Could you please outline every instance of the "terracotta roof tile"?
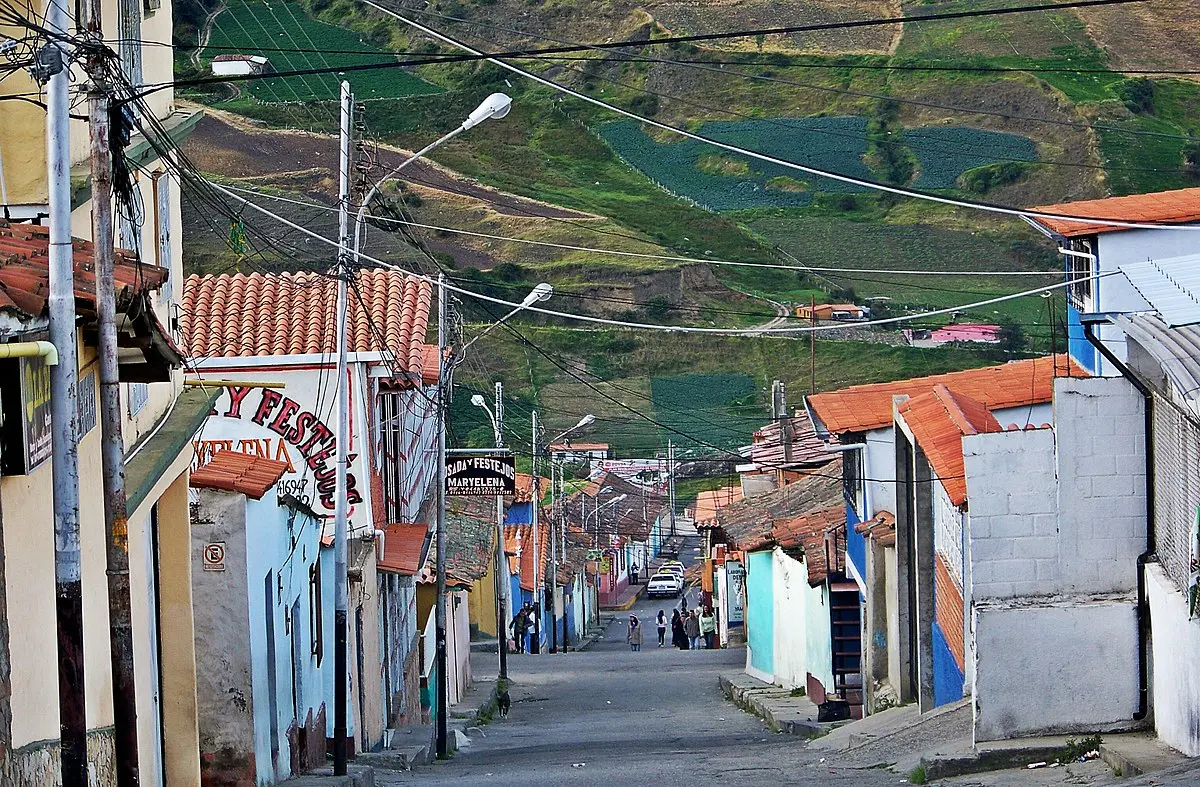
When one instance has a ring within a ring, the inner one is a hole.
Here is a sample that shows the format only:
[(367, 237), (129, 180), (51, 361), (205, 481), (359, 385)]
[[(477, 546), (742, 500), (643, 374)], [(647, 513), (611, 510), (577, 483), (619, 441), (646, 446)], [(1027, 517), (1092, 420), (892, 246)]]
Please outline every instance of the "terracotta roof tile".
[[(750, 460), (764, 470), (819, 466), (832, 460), (832, 454), (825, 450), (826, 444), (817, 435), (807, 411), (800, 411), (794, 416), (778, 420), (764, 426), (754, 433), (750, 450)], [(785, 430), (790, 436), (790, 446), (785, 440)]]
[(977, 401), (989, 410), (999, 409), (1051, 401), (1054, 377), (1067, 376), (1086, 377), (1087, 373), (1065, 355), (1060, 354), (975, 369), (884, 383), (862, 385), (808, 396), (809, 407), (830, 433), (862, 432), (884, 427), (892, 423), (893, 397), (899, 395), (916, 396), (927, 392), (935, 385), (942, 384), (957, 394), (961, 394)]
[[(1029, 209), (1037, 212), (1139, 223), (1178, 224), (1200, 221), (1200, 187), (1040, 206)], [(1032, 217), (1034, 221), (1062, 236), (1070, 237), (1116, 231), (1124, 229), (1101, 223), (1059, 220)]]
[(909, 399), (897, 408), (929, 462), (934, 474), (940, 481), (954, 506), (960, 506), (966, 502), (967, 492), (961, 439), (966, 435), (1002, 431), (1001, 426), (982, 404), (961, 394), (952, 393), (945, 385), (938, 384), (930, 392)]
[(742, 501), (744, 496), (740, 485), (726, 486), (716, 490), (708, 490), (698, 493), (693, 509), (693, 518), (697, 526), (708, 526), (716, 523), (718, 511), (722, 508)]
[(888, 511), (880, 511), (873, 517), (857, 524), (855, 528), (856, 532), (877, 540), (884, 546), (889, 546), (895, 543), (896, 520), (894, 514)]
[(830, 556), (826, 547), (826, 534), (846, 527), (846, 509), (844, 503), (810, 511), (797, 517), (776, 521), (773, 526), (771, 536), (774, 543), (786, 551), (803, 551), (810, 586), (815, 587), (823, 583), (829, 574), (841, 571), (841, 565), (829, 565)]
[[(190, 276), (185, 280), (181, 322), (187, 353), (192, 357), (229, 357), (327, 353), (335, 351), (334, 315), (336, 307), (336, 284), (330, 277), (308, 272)], [(348, 324), (350, 352), (388, 351), (395, 356), (398, 368), (415, 375), (437, 378), (437, 348), (430, 353), (424, 342), (430, 313), (431, 285), (393, 270), (365, 270), (357, 274), (357, 288), (362, 298), (350, 297)]]
[(773, 543), (775, 523), (779, 520), (790, 519), (818, 511), (840, 507), (844, 516), (844, 500), (841, 485), (842, 470), (840, 457), (835, 457), (834, 461), (816, 473), (809, 474), (798, 481), (768, 493), (749, 498), (718, 510), (716, 518), (730, 545), (742, 549), (754, 549)]
[(280, 479), (288, 468), (288, 463), (231, 450), (222, 450), (213, 454), (211, 460), (190, 474), (190, 486), (195, 487), (237, 492), (257, 500), (262, 498)]
[(427, 533), (432, 532), (426, 523), (396, 523), (385, 525), (382, 529), (384, 533), (384, 552), (378, 563), (379, 569), (406, 575), (416, 575), (420, 570), (426, 541)]
[[(41, 318), (46, 312), (49, 293), (48, 262), (49, 232), (47, 227), (13, 223), (0, 219), (0, 312), (8, 311), (27, 318)], [(140, 263), (133, 252), (117, 248), (114, 273), (118, 312), (125, 311), (131, 306), (136, 295), (158, 289), (167, 279), (169, 271), (164, 268)], [(88, 241), (72, 239), (76, 312), (87, 321), (94, 320), (96, 311), (93, 244)]]

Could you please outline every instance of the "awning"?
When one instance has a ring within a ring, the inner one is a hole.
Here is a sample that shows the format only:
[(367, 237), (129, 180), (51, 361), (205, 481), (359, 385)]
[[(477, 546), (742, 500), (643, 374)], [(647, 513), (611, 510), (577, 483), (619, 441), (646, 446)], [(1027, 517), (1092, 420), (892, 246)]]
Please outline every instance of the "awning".
[(132, 459), (128, 459), (125, 465), (127, 509), (131, 515), (138, 508), (158, 481), (184, 450), (190, 449), (190, 444), (214, 405), (221, 390), (185, 389), (177, 398), (172, 409), (150, 439), (137, 449)]
[(1164, 259), (1124, 264), (1119, 267), (1132, 285), (1151, 307), (1159, 313), (1169, 328), (1200, 323), (1200, 255), (1188, 255)]

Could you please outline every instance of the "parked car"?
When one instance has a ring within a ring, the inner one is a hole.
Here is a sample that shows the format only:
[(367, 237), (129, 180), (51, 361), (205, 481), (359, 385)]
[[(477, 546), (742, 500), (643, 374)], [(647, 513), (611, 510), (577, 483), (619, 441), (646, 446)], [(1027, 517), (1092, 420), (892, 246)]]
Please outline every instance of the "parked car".
[(683, 591), (683, 581), (682, 577), (669, 572), (660, 572), (653, 575), (647, 585), (646, 593), (648, 597), (654, 597), (665, 596), (676, 597)]
[(658, 573), (671, 573), (683, 578), (685, 573), (685, 569), (681, 562), (669, 562), (666, 563), (658, 569)]

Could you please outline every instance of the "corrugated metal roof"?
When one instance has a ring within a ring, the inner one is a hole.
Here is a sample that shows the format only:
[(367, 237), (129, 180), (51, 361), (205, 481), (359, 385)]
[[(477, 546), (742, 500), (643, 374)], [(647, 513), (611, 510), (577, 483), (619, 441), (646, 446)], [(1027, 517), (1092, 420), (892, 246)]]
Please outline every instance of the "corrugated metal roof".
[(1168, 327), (1176, 327), (1200, 323), (1200, 255), (1188, 255), (1179, 257), (1122, 264), (1120, 268), (1132, 285), (1153, 308), (1159, 312)]
[[(1129, 340), (1142, 348), (1161, 368), (1171, 386), (1171, 397), (1176, 403), (1200, 418), (1200, 326), (1170, 327), (1157, 315), (1118, 315), (1113, 318), (1114, 324), (1124, 332)], [(1128, 347), (1130, 358), (1136, 367), (1134, 348)]]

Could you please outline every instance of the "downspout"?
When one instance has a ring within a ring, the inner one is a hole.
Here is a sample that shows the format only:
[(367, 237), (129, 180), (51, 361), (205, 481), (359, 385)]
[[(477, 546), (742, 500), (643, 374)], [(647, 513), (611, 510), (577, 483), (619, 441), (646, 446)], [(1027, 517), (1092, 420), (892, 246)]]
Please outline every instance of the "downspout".
[(1125, 363), (1118, 359), (1106, 345), (1096, 337), (1092, 322), (1083, 322), (1086, 340), (1131, 383), (1144, 399), (1145, 464), (1145, 490), (1147, 523), (1146, 550), (1137, 557), (1137, 604), (1139, 706), (1133, 717), (1134, 721), (1142, 721), (1148, 714), (1148, 644), (1149, 622), (1145, 577), (1145, 567), (1156, 548), (1154, 521), (1155, 505), (1154, 439), (1153, 424), (1153, 401), (1151, 389), (1134, 375)]

